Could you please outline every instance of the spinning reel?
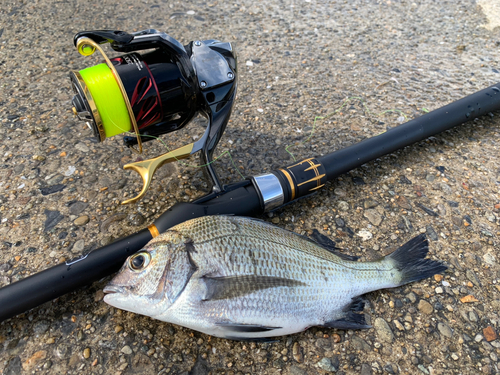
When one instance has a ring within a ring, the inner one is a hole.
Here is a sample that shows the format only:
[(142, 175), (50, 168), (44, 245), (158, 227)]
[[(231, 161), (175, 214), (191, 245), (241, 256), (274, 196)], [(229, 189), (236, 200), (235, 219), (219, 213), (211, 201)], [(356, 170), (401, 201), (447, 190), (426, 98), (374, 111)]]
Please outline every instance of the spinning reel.
[[(125, 165), (123, 169), (133, 169), (141, 175), (144, 187), (136, 197), (126, 200), (122, 204), (134, 202), (143, 197), (149, 187), (156, 169), (166, 163), (185, 158), (199, 151), (202, 164), (206, 169), (211, 180), (213, 194), (223, 191), (219, 179), (211, 163), (214, 151), (228, 122), (236, 95), (237, 81), (237, 63), (235, 54), (230, 43), (214, 40), (194, 41), (185, 46), (165, 33), (150, 29), (131, 34), (122, 31), (104, 30), (79, 32), (74, 38), (74, 43), (81, 55), (90, 56), (97, 50), (104, 56), (105, 63), (70, 73), (74, 95), (72, 101), (74, 114), (86, 123), (100, 142), (121, 133), (133, 132), (136, 136), (124, 136), (124, 144), (142, 154), (142, 144), (166, 133), (181, 129), (199, 112), (208, 119), (208, 125), (203, 135), (199, 140), (154, 158)], [(107, 42), (114, 51), (126, 53), (116, 58), (108, 58), (101, 46)], [(150, 50), (140, 54), (135, 51)]]

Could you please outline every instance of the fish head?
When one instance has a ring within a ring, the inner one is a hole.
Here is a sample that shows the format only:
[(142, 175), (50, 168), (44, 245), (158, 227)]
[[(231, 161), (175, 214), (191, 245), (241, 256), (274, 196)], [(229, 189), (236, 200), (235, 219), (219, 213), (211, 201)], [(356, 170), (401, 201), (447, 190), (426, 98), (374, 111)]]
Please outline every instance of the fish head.
[(162, 314), (173, 304), (184, 289), (196, 269), (189, 255), (189, 250), (192, 246), (190, 240), (176, 232), (168, 231), (149, 242), (143, 249), (129, 257), (118, 273), (103, 290), (106, 294), (104, 298), (105, 302), (115, 307), (136, 313), (153, 317)]

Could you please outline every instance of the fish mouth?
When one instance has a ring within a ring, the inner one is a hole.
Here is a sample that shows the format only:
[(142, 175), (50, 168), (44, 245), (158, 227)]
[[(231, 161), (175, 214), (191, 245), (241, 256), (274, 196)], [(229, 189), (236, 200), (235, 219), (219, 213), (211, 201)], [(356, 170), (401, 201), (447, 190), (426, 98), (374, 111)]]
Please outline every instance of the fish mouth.
[(124, 292), (124, 288), (120, 286), (112, 285), (107, 285), (103, 290), (103, 292), (109, 294), (113, 294), (117, 293), (119, 294)]

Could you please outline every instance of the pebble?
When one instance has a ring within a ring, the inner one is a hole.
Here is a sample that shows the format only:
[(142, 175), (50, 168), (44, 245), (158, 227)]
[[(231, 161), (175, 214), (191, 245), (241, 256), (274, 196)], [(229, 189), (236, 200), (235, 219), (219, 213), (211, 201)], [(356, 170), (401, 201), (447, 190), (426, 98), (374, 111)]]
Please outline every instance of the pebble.
[(354, 349), (367, 352), (372, 350), (371, 346), (363, 339), (356, 335), (353, 335), (350, 340), (351, 342), (351, 344)]
[(81, 240), (76, 241), (71, 250), (71, 252), (80, 254), (81, 253), (83, 252), (85, 246), (85, 242), (83, 239), (79, 239)]
[(360, 375), (372, 375), (372, 369), (370, 365), (366, 363), (363, 363), (361, 366)]
[(133, 213), (129, 215), (127, 219), (130, 224), (130, 225), (139, 226), (143, 224), (146, 220), (143, 215), (142, 215), (139, 213)]
[(394, 339), (394, 335), (388, 323), (382, 318), (378, 317), (379, 318), (376, 318), (374, 323), (374, 327), (377, 332), (377, 334), (381, 341), (386, 342), (391, 344)]
[(427, 225), (429, 226), (426, 226), (426, 231), (427, 235), (432, 241), (436, 241), (438, 240), (438, 236), (437, 234), (431, 225)]
[(469, 321), (473, 322), (477, 322), (478, 320), (478, 316), (476, 312), (474, 311), (470, 311), (468, 315)]
[(399, 320), (395, 319), (394, 321), (393, 319), (393, 323), (398, 330), (400, 331), (404, 331), (405, 329), (404, 327)]
[(88, 216), (84, 215), (79, 217), (74, 221), (74, 223), (75, 225), (80, 226), (86, 225), (89, 221), (90, 220)]
[(483, 256), (484, 261), (491, 266), (495, 265), (496, 263), (496, 258), (493, 254), (489, 253), (485, 253)]
[(75, 145), (75, 149), (79, 151), (84, 152), (86, 153), (90, 151), (90, 150), (86, 145), (82, 143), (79, 143)]
[(88, 203), (84, 203), (84, 202), (79, 201), (74, 203), (69, 207), (69, 213), (72, 215), (78, 215), (84, 211), (88, 206)]
[(357, 236), (361, 237), (362, 241), (366, 241), (371, 239), (373, 238), (373, 234), (367, 230), (360, 230), (357, 234)]
[(497, 339), (497, 335), (493, 327), (489, 326), (483, 329), (483, 334), (486, 340), (487, 341), (489, 342)]
[(325, 357), (319, 361), (316, 365), (318, 367), (326, 371), (331, 372), (336, 372), (338, 368), (335, 367), (330, 358)]
[(406, 297), (407, 298), (409, 299), (411, 303), (415, 303), (417, 301), (417, 297), (416, 297), (415, 293), (411, 292), (407, 294)]
[(90, 348), (85, 348), (83, 353), (83, 357), (86, 359), (88, 359), (90, 357), (91, 353), (91, 352)]
[(304, 358), (302, 350), (299, 343), (297, 342), (296, 341), (293, 345), (292, 350), (292, 355), (296, 362), (301, 363), (304, 361)]
[(381, 215), (374, 209), (367, 209), (364, 213), (364, 215), (363, 215), (372, 225), (379, 226), (381, 223), (383, 219), (382, 215)]
[(131, 347), (127, 345), (125, 346), (121, 349), (121, 352), (127, 355), (129, 355), (133, 353), (132, 349), (130, 348)]
[(27, 372), (32, 370), (33, 369), (42, 361), (47, 357), (47, 351), (43, 350), (41, 350), (36, 352), (22, 364), (22, 368)]
[(364, 201), (364, 208), (367, 209), (373, 208), (379, 205), (380, 204), (376, 201), (372, 199), (368, 199)]
[(437, 294), (442, 294), (443, 292), (444, 291), (442, 287), (437, 287), (436, 286), (435, 291)]
[(341, 211), (348, 211), (350, 209), (349, 204), (345, 201), (339, 201), (338, 204), (338, 209)]
[(118, 333), (122, 331), (123, 329), (123, 327), (119, 325), (116, 325), (114, 329), (115, 333)]
[(475, 286), (480, 287), (481, 287), (481, 284), (475, 273), (471, 269), (467, 269), (466, 272), (466, 276), (468, 280), (472, 282)]
[(336, 188), (335, 187), (334, 192), (337, 196), (343, 197), (347, 196), (347, 195), (346, 191), (340, 188)]
[(428, 302), (424, 300), (420, 300), (417, 307), (423, 313), (428, 315), (432, 313), (433, 312), (433, 308), (431, 304)]
[(446, 323), (442, 322), (440, 322), (437, 327), (438, 327), (439, 332), (444, 336), (450, 338), (453, 336), (453, 331)]
[(46, 219), (44, 225), (44, 232), (47, 232), (54, 228), (58, 223), (64, 219), (64, 216), (58, 211), (53, 211), (45, 209), (44, 213), (46, 217)]
[(45, 196), (59, 192), (65, 189), (66, 185), (62, 184), (57, 184), (48, 187), (40, 188), (40, 190), (41, 194)]

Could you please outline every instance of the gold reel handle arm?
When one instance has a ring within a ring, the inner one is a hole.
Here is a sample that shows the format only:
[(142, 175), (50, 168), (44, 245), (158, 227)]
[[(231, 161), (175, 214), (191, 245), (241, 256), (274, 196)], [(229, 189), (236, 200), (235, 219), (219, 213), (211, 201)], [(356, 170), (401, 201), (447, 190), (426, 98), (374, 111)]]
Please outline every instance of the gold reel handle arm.
[(194, 142), (177, 149), (161, 155), (155, 158), (127, 164), (122, 168), (134, 170), (139, 173), (143, 181), (143, 187), (140, 193), (136, 197), (123, 201), (122, 204), (132, 203), (142, 198), (147, 191), (151, 183), (155, 171), (164, 164), (183, 159), (189, 157), (193, 151), (194, 145)]

